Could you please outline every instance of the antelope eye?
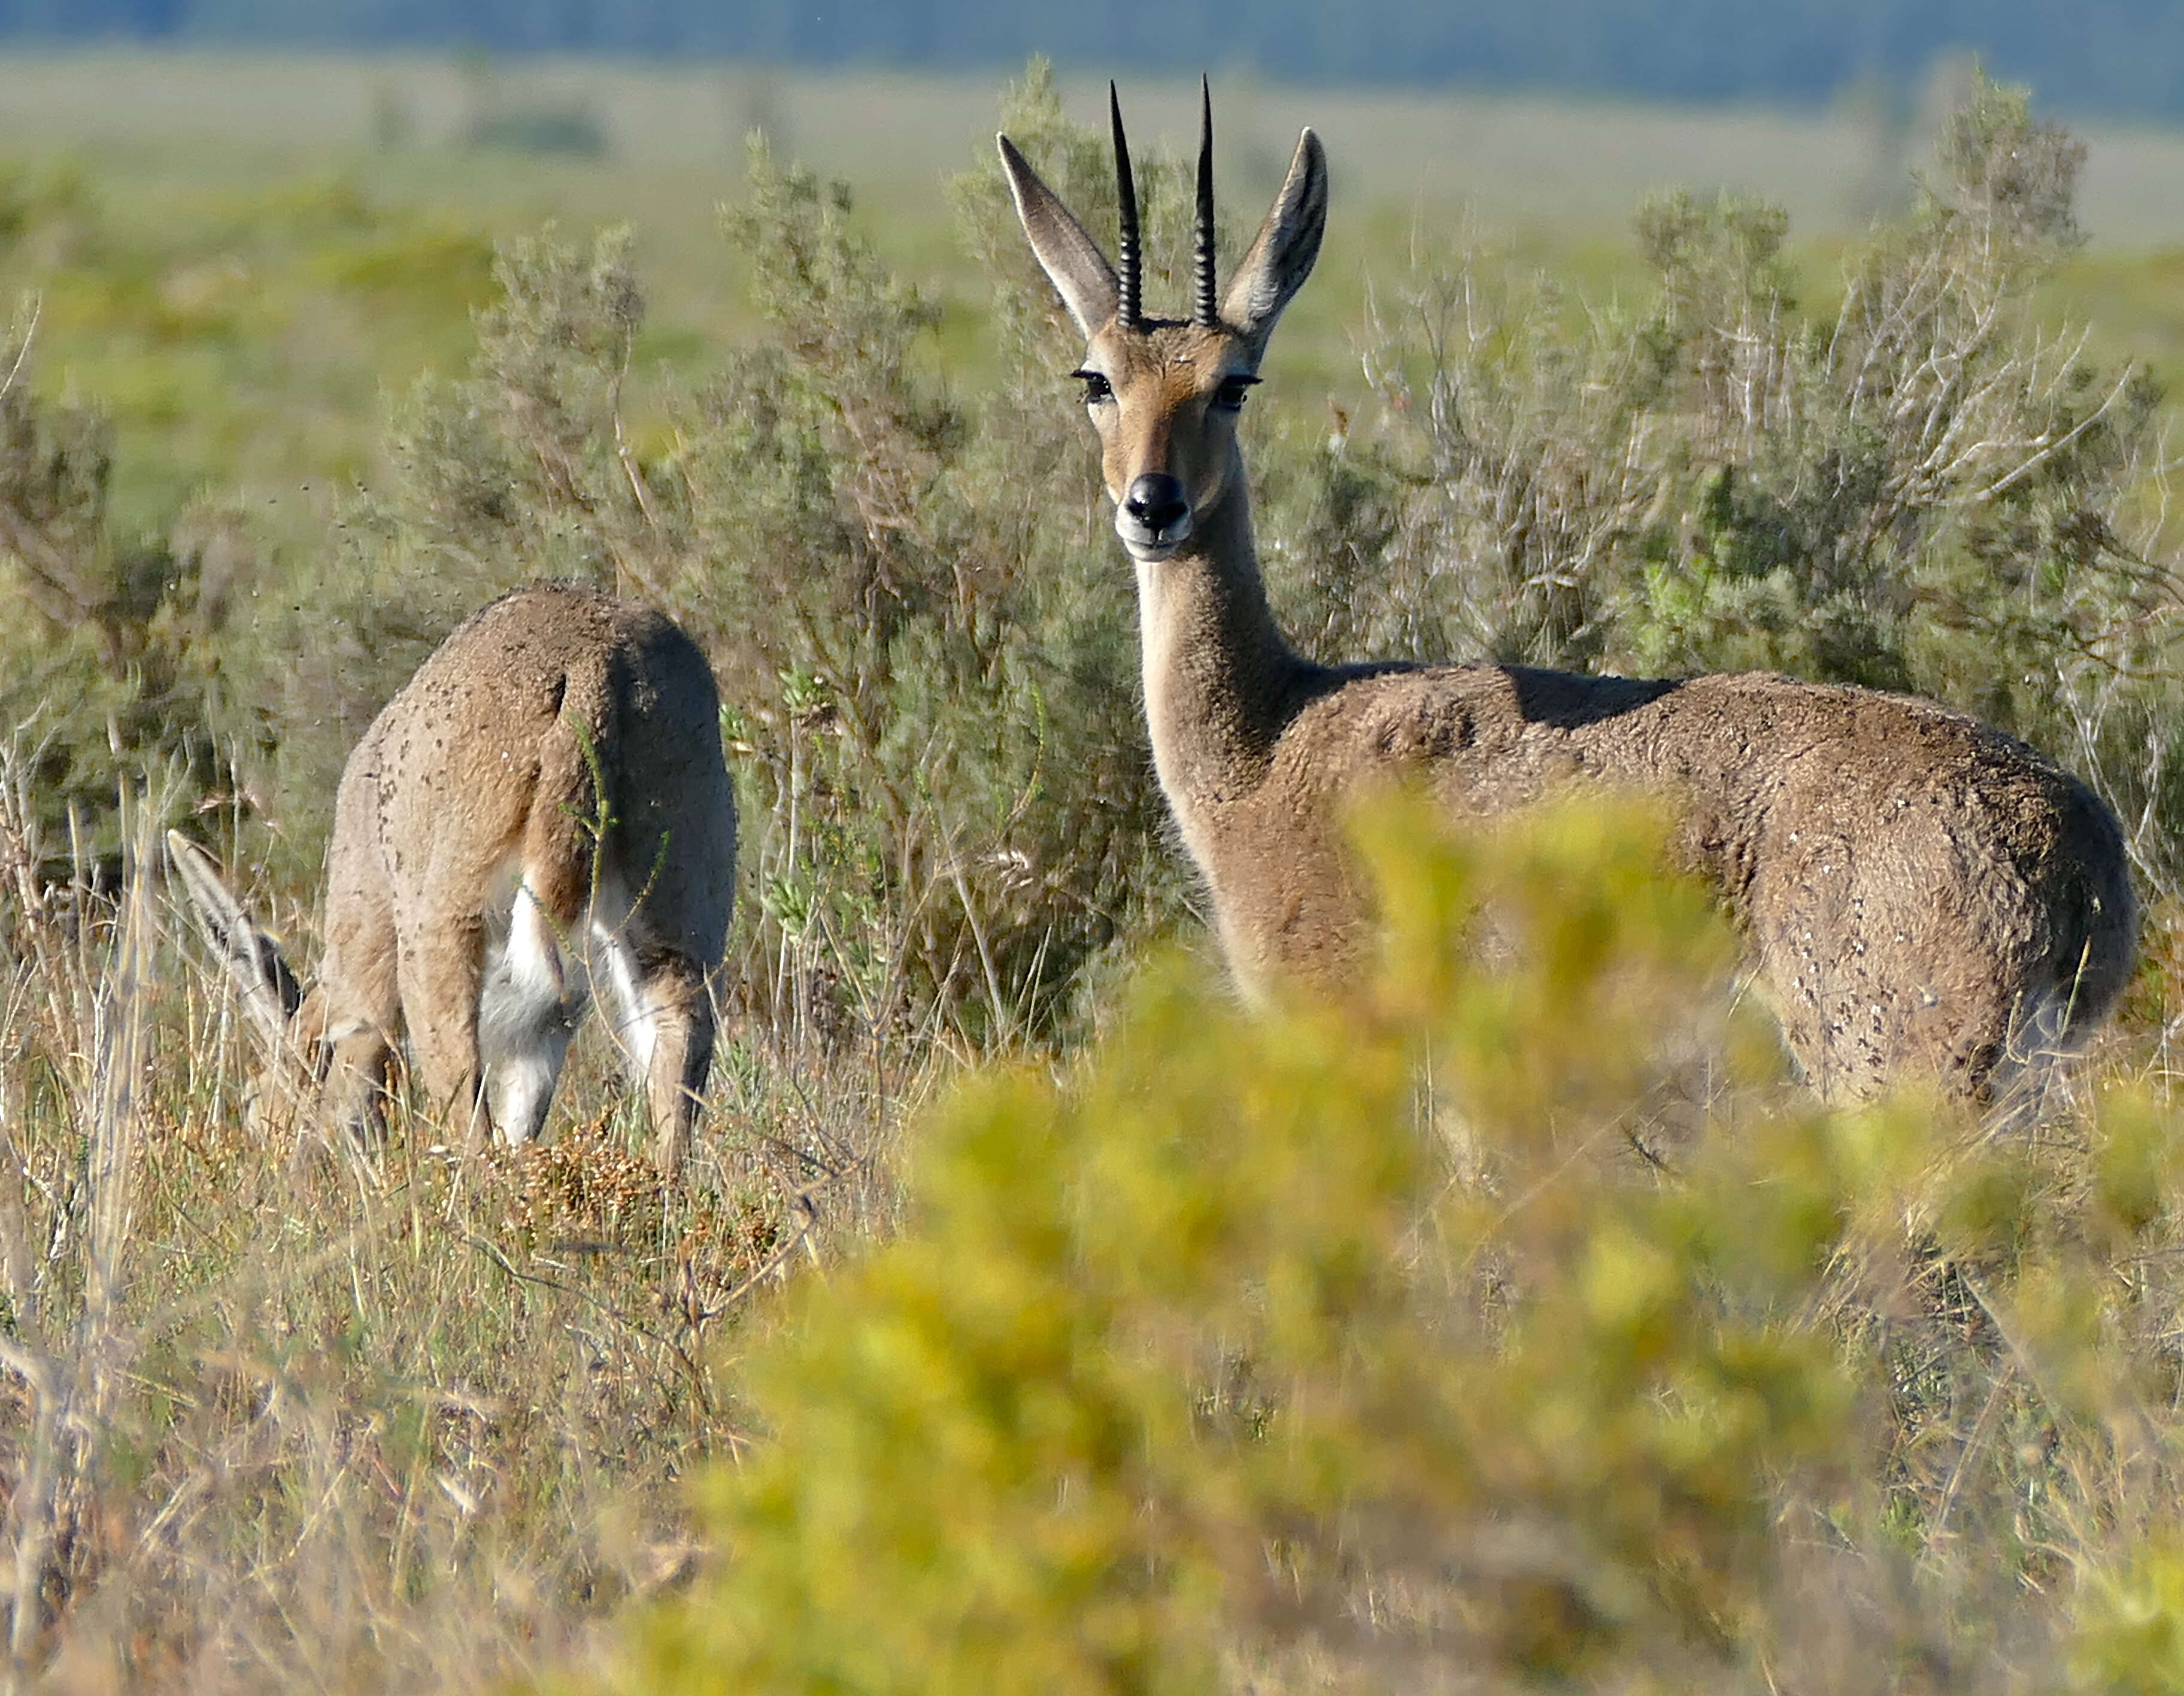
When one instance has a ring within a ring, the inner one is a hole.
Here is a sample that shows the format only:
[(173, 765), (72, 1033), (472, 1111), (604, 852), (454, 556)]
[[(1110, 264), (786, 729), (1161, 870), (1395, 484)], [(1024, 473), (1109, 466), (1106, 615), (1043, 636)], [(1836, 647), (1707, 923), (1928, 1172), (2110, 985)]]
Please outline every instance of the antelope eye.
[(1224, 378), (1215, 392), (1214, 405), (1223, 410), (1233, 412), (1240, 410), (1247, 397), (1249, 389), (1259, 381), (1256, 377), (1236, 375)]
[(1069, 374), (1084, 383), (1084, 400), (1087, 405), (1095, 405), (1112, 400), (1115, 395), (1111, 382), (1103, 373), (1089, 369), (1080, 369)]

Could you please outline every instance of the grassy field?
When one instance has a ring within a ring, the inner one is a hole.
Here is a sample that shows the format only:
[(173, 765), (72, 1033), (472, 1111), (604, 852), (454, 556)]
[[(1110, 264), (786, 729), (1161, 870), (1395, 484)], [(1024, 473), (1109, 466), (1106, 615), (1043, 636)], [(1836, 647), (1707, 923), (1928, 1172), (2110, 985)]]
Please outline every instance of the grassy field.
[[(383, 393), (460, 360), (493, 243), (555, 219), (573, 230), (630, 225), (654, 310), (640, 362), (694, 371), (752, 331), (747, 268), (720, 235), (716, 209), (742, 196), (744, 135), (761, 127), (778, 153), (849, 182), (878, 250), (944, 307), (934, 358), (972, 387), (990, 379), (989, 283), (968, 263), (950, 220), (943, 184), (984, 154), (996, 118), (994, 82), (714, 67), (687, 71), (579, 64), (149, 56), (118, 51), (58, 58), (18, 52), (0, 59), (0, 147), (33, 214), (0, 259), (0, 288), (37, 290), (47, 302), (30, 381), (108, 407), (121, 431), (116, 498), (128, 522), (162, 524), (193, 494), (233, 492), (276, 513), (369, 471)], [(1307, 121), (1329, 142), (1336, 182), (1327, 256), (1292, 315), (1275, 371), (1293, 392), (1354, 406), (1364, 385), (1355, 358), (1368, 292), (1398, 285), (1415, 258), (1475, 243), (1503, 249), (1600, 304), (1643, 285), (1629, 220), (1645, 195), (1674, 187), (1754, 193), (1785, 207), (1809, 298), (1831, 296), (1845, 239), (1905, 195), (1932, 120), (1884, 130), (1855, 110), (1809, 114), (1635, 109), (1495, 95), (1424, 97), (1279, 90), (1234, 79), (1219, 89), (1224, 206), (1240, 237)], [(2184, 137), (2091, 129), (2080, 211), (2092, 243), (2046, 295), (2053, 322), (2090, 322), (2104, 357), (2142, 359), (2164, 380), (2175, 371), (2184, 323), (2166, 253), (2184, 240)], [(576, 155), (465, 145), (482, 114), (578, 113), (595, 126), (598, 154)], [(1187, 147), (1194, 109), (1185, 86), (1132, 80), (1133, 120), (1149, 144)], [(1063, 91), (1077, 117), (1097, 117), (1100, 82), (1083, 75)], [(322, 497), (278, 531), (299, 538), (328, 516)]]
[[(1, 580), (0, 1119), (0, 1681), (8, 1690), (869, 1689), (1116, 1691), (2183, 1690), (2184, 1130), (2172, 1097), (2184, 1006), (2184, 615), (2159, 397), (2120, 372), (2184, 373), (2184, 139), (2093, 131), (2078, 205), (2092, 241), (2059, 267), (2049, 141), (2020, 124), (1988, 133), (1954, 212), (1867, 248), (1937, 118), (1630, 110), (1534, 99), (1217, 89), (1233, 251), (1310, 120), (1335, 158), (1329, 250), (1275, 344), (1248, 439), (1277, 610), (1317, 649), (1685, 672), (1756, 665), (1911, 689), (1967, 706), (2050, 748), (2115, 802), (2149, 903), (2145, 964), (2092, 1058), (2017, 1119), (1918, 1099), (1825, 1113), (1794, 1087), (1703, 896), (1661, 873), (1654, 827), (1589, 808), (1481, 844), (1390, 817), (1367, 840), (1394, 923), (1389, 969), (1353, 1003), (1248, 1018), (1230, 1005), (1147, 769), (1132, 614), (1051, 318), (991, 161), (994, 85), (748, 69), (157, 57), (120, 53), (0, 59), (0, 289), (26, 302), (0, 370), (0, 494), (61, 566)], [(379, 1158), (270, 1136), (249, 1109), (261, 1055), (161, 879), (161, 827), (202, 834), (306, 960), (332, 774), (365, 719), (465, 610), (542, 571), (639, 589), (699, 637), (722, 682), (744, 839), (723, 1047), (688, 1184), (662, 1191), (597, 1033), (581, 1041), (544, 1151), (461, 1160), (432, 1103), (398, 1101)], [(1174, 221), (1192, 90), (1132, 81), (1152, 217)], [(1020, 115), (1096, 161), (1100, 88), (1086, 75)], [(1537, 948), (1489, 969), (1465, 946), (1479, 913)], [(1647, 223), (1666, 293), (1642, 261), (1636, 204), (1676, 184), (1701, 192)], [(1789, 209), (1789, 243), (1713, 197), (1733, 187)], [(846, 180), (852, 216), (780, 160)]]
[[(677, 176), (718, 169), (733, 183), (748, 131), (763, 127), (780, 148), (874, 195), (900, 196), (905, 223), (927, 220), (938, 208), (932, 185), (991, 137), (998, 79), (806, 72), (731, 64), (681, 69), (585, 62), (209, 57), (112, 52), (53, 58), (14, 48), (0, 62), (0, 135), (16, 148), (98, 148), (153, 155), (216, 142), (275, 170), (304, 154), (317, 164), (380, 148), (439, 150), (462, 142), (480, 114), (510, 108), (588, 114), (639, 210), (650, 178), (678, 210)], [(1226, 181), (1248, 199), (1270, 191), (1301, 125), (1310, 122), (1329, 141), (1340, 205), (1417, 207), (1436, 220), (1468, 204), (1497, 228), (1613, 233), (1643, 193), (1663, 187), (1733, 187), (1776, 200), (1808, 234), (1841, 235), (1901, 193), (1900, 174), (1918, 163), (1952, 86), (1944, 76), (1917, 111), (1887, 125), (1855, 105), (1816, 112), (1625, 106), (1503, 93), (1295, 90), (1217, 75)], [(2098, 243), (2137, 249), (2184, 237), (2184, 137), (2158, 131), (2074, 126), (2090, 146), (2081, 211)], [(1195, 84), (1117, 70), (1135, 126), (1150, 140), (1176, 148), (1195, 139)], [(447, 192), (473, 205), (504, 204), (507, 181), (476, 161), (437, 173)], [(1106, 73), (1084, 70), (1067, 79), (1064, 105), (1081, 122), (1100, 117)]]

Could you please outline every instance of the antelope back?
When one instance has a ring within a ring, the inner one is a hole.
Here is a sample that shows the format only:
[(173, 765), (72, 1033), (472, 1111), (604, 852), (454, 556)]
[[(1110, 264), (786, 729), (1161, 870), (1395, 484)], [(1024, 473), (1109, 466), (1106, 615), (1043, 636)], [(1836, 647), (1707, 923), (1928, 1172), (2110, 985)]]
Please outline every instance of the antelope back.
[(325, 949), (308, 996), (277, 988), (267, 946), (198, 850), (175, 850), (185, 887), (270, 1056), (315, 1082), (317, 1119), (370, 1139), (396, 1043), (406, 1034), (413, 1072), (433, 1108), (450, 1113), (466, 1138), (495, 1129), (509, 1142), (526, 1141), (543, 1123), (573, 1028), (602, 978), (616, 1007), (616, 1036), (660, 1127), (663, 1163), (677, 1164), (712, 1048), (710, 984), (722, 961), (733, 895), (736, 830), (732, 787), (722, 757), (716, 692), (705, 656), (676, 625), (652, 610), (571, 584), (521, 589), (481, 611), (448, 639), (378, 715), (346, 763), (336, 802), (325, 898)]

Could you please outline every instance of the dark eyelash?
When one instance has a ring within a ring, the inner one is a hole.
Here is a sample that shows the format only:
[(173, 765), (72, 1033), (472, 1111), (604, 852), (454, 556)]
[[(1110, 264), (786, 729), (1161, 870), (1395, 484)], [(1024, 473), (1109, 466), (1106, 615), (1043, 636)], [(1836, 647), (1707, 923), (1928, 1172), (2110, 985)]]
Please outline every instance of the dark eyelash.
[(1112, 398), (1113, 391), (1112, 382), (1104, 374), (1089, 369), (1079, 369), (1070, 372), (1070, 376), (1084, 382), (1086, 391), (1084, 398), (1088, 404), (1095, 404)]

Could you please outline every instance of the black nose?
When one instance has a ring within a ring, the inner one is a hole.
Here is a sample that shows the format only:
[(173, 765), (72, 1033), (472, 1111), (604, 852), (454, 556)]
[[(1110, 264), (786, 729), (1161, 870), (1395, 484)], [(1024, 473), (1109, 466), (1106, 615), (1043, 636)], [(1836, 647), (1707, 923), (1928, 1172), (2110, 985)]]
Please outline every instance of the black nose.
[(1189, 515), (1189, 503), (1181, 482), (1167, 474), (1146, 474), (1135, 478), (1128, 488), (1123, 505), (1129, 517), (1157, 540)]

